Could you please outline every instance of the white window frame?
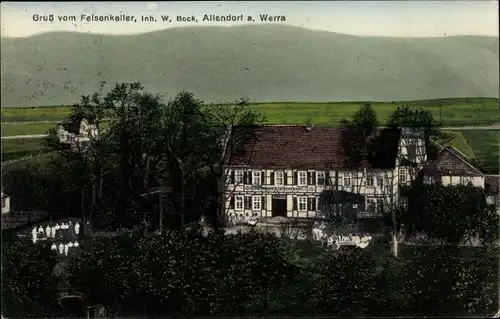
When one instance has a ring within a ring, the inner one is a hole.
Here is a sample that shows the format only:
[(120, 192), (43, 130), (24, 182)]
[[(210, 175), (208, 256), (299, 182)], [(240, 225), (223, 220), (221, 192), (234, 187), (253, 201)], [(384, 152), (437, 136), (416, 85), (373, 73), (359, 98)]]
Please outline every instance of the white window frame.
[[(407, 181), (406, 176), (407, 178), (406, 173), (406, 169), (400, 169), (399, 172), (399, 183), (406, 183)], [(403, 176), (404, 178), (401, 177)]]
[[(275, 186), (284, 186), (284, 172), (282, 171), (276, 171), (274, 174), (274, 182)], [(278, 182), (280, 179), (281, 183)]]
[[(308, 176), (307, 171), (298, 171), (297, 174), (297, 186), (307, 186), (307, 180)], [(302, 179), (306, 182), (302, 183), (301, 183), (301, 179)]]
[[(348, 187), (352, 186), (351, 185), (351, 174), (349, 173), (344, 173), (343, 176), (343, 186)], [(347, 183), (346, 184), (346, 179), (349, 182)]]
[(252, 196), (252, 210), (254, 211), (258, 211), (262, 210), (262, 198), (259, 194), (259, 196)]
[[(366, 186), (369, 187), (374, 187), (375, 185), (375, 178), (372, 176), (367, 176), (366, 181)], [(368, 181), (370, 180), (371, 182), (371, 186), (370, 183)]]
[[(324, 171), (317, 171), (316, 174), (316, 185), (323, 186), (327, 184), (326, 181), (326, 172)], [(320, 177), (323, 178), (324, 183), (323, 184), (319, 184), (319, 182), (318, 182)]]
[[(262, 185), (261, 174), (263, 173), (260, 171), (252, 171), (252, 185)], [(258, 180), (258, 184), (257, 182)]]
[[(235, 201), (234, 206), (234, 210), (237, 211), (243, 211), (244, 209), (244, 196), (242, 195), (235, 195), (234, 198)], [(241, 203), (241, 208), (238, 208), (238, 203)]]
[(234, 173), (235, 178), (234, 179), (235, 184), (242, 183), (243, 183), (244, 177), (244, 171), (242, 170), (235, 170)]
[[(308, 202), (308, 197), (304, 196), (301, 196), (297, 197), (297, 210), (300, 212), (306, 212), (308, 208), (307, 206)], [(301, 209), (301, 204), (305, 205), (304, 206), (304, 209)]]

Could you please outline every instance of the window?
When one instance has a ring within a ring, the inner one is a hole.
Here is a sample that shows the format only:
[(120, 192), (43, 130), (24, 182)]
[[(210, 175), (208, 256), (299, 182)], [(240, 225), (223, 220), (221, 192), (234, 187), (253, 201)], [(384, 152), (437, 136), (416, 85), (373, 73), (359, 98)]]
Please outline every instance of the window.
[(298, 197), (298, 210), (301, 211), (307, 211), (307, 197)]
[(236, 170), (235, 173), (235, 182), (236, 184), (244, 182), (243, 181), (244, 175), (244, 171), (238, 170)]
[(255, 185), (261, 185), (261, 172), (259, 171), (253, 171), (252, 174), (252, 184)]
[(377, 184), (379, 187), (383, 187), (384, 185), (384, 180), (383, 178), (379, 178), (378, 177)]
[(284, 173), (282, 172), (275, 172), (275, 185), (278, 186), (283, 186), (284, 184)]
[(319, 171), (315, 174), (317, 174), (317, 185), (325, 185), (325, 175), (326, 175), (324, 171)]
[(367, 186), (371, 186), (370, 187), (374, 186), (374, 178), (369, 176), (368, 178), (367, 176)]
[(350, 174), (346, 174), (348, 173), (344, 174), (343, 179), (344, 179), (344, 183), (343, 185), (348, 187), (349, 185), (350, 187), (351, 181)]
[(252, 206), (253, 210), (261, 210), (261, 201), (262, 197), (260, 196), (252, 196)]
[(382, 199), (378, 199), (377, 202), (377, 212), (384, 212), (384, 201)]
[(406, 183), (406, 170), (404, 169), (400, 169), (399, 174), (399, 182), (402, 183)]
[(368, 213), (374, 213), (375, 211), (375, 201), (370, 199), (368, 201), (367, 199), (367, 204), (366, 209)]
[(306, 186), (307, 184), (307, 172), (303, 171), (299, 171), (298, 174), (298, 186)]
[(6, 207), (5, 199), (2, 197), (1, 201), (2, 207), (2, 209)]
[(244, 196), (238, 195), (239, 196), (235, 196), (235, 210), (243, 210), (244, 208)]

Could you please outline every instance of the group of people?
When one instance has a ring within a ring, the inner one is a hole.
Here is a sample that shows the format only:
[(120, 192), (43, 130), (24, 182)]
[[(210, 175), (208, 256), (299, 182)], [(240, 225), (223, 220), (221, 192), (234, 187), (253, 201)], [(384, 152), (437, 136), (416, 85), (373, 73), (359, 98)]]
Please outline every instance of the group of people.
[(73, 242), (70, 242), (65, 244), (61, 243), (58, 245), (55, 243), (52, 244), (51, 249), (57, 252), (61, 255), (63, 255), (63, 254), (67, 256), (70, 249), (78, 248), (79, 246), (78, 240)]
[(252, 226), (256, 225), (258, 222), (258, 217), (259, 219), (258, 213), (252, 213), (252, 215), (251, 216), (245, 215), (242, 213), (239, 214), (235, 213), (234, 215), (230, 213), (228, 217), (228, 227), (234, 227), (238, 223), (244, 222), (245, 223)]
[(57, 233), (62, 230), (66, 230), (73, 231), (77, 236), (80, 232), (80, 225), (78, 222), (73, 225), (71, 221), (68, 223), (58, 223), (52, 226), (48, 225), (44, 228), (43, 226), (35, 227), (32, 230), (32, 237), (33, 243), (36, 243), (39, 239), (44, 238), (44, 239), (51, 238), (56, 238)]
[(338, 235), (334, 234), (329, 237), (326, 231), (327, 227), (325, 222), (320, 222), (316, 221), (313, 225), (312, 234), (315, 241), (320, 241), (322, 245), (326, 243), (326, 247), (338, 250), (342, 246), (353, 246), (364, 249), (368, 246), (372, 239), (372, 237), (367, 235), (359, 236), (353, 236), (351, 233), (347, 236)]

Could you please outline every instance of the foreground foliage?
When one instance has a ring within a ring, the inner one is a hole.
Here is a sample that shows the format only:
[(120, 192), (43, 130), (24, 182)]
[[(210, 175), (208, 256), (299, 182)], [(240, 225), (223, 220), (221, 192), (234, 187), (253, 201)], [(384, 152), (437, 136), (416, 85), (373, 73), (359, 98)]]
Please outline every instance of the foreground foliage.
[[(180, 235), (176, 232), (168, 232), (160, 236), (149, 239), (133, 233), (113, 238), (92, 239), (83, 249), (81, 255), (70, 261), (68, 282), (72, 288), (85, 294), (90, 304), (104, 304), (109, 312), (121, 316), (138, 315), (142, 316), (175, 315), (197, 316), (218, 315), (276, 315), (280, 314), (310, 316), (401, 316), (414, 314), (440, 316), (451, 315), (484, 315), (493, 311), (498, 297), (498, 248), (405, 247), (402, 252), (403, 258), (395, 259), (390, 256), (375, 256), (372, 251), (352, 250), (326, 251), (306, 261), (299, 257), (293, 241), (255, 232), (231, 236), (212, 235), (208, 237)], [(42, 247), (18, 241), (7, 253), (3, 270), (3, 295), (2, 312), (13, 317), (30, 316), (18, 309), (35, 309), (38, 316), (48, 316), (55, 311), (55, 289), (49, 284), (57, 279), (51, 273), (55, 259), (49, 250), (41, 254)], [(20, 293), (30, 297), (20, 298)]]

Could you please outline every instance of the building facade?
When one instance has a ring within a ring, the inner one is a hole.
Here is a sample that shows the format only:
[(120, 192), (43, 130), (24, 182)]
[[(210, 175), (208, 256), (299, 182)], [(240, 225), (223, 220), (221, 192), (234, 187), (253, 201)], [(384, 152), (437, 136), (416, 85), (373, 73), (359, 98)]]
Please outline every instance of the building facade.
[(76, 118), (74, 119), (65, 121), (62, 123), (57, 125), (56, 130), (57, 135), (59, 142), (63, 144), (67, 144), (73, 147), (77, 147), (89, 142), (92, 138), (96, 138), (98, 133), (95, 125), (90, 123), (87, 119), (83, 118)]
[(439, 152), (436, 158), (426, 164), (424, 168), (424, 181), (428, 183), (437, 183), (445, 186), (452, 185), (466, 184), (470, 183), (476, 187), (485, 188), (485, 175), (464, 155), (457, 150), (450, 146), (444, 146)]
[(2, 212), (1, 210), (2, 215), (5, 214), (9, 214), (11, 210), (10, 203), (10, 196), (6, 193), (5, 192), (3, 188), (2, 189), (1, 194)]
[(352, 160), (345, 155), (346, 134), (342, 129), (329, 127), (312, 127), (281, 125), (233, 127), (227, 139), (225, 148), (224, 187), (226, 213), (237, 220), (245, 220), (257, 217), (322, 217), (331, 212), (351, 213), (359, 217), (376, 217), (398, 205), (399, 184), (407, 184), (413, 179), (426, 162), (426, 156), (424, 142), (420, 134), (409, 130), (377, 129), (370, 135), (368, 155), (360, 162), (353, 165)]

